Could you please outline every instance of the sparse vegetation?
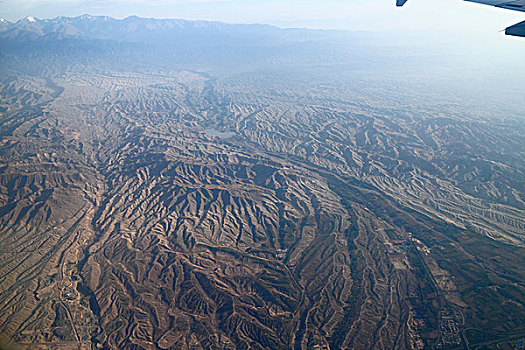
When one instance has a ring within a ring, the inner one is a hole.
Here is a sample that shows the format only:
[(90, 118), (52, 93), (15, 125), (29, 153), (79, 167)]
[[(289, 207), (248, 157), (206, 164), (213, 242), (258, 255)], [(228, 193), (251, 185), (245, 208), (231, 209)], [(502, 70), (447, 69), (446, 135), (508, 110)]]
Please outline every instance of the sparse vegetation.
[[(176, 349), (358, 349), (461, 348), (461, 341), (487, 346), (525, 337), (525, 208), (523, 186), (525, 163), (525, 123), (520, 119), (497, 120), (458, 110), (457, 104), (430, 107), (417, 103), (418, 98), (432, 100), (442, 95), (438, 88), (414, 94), (413, 105), (400, 104), (390, 90), (353, 71), (351, 76), (310, 65), (319, 47), (330, 47), (318, 32), (314, 52), (278, 30), (265, 28), (279, 38), (280, 49), (299, 44), (301, 55), (275, 56), (274, 42), (264, 41), (271, 54), (263, 54), (241, 40), (217, 65), (202, 61), (169, 62), (182, 54), (167, 47), (144, 49), (143, 44), (100, 38), (46, 38), (46, 45), (35, 44), (33, 34), (0, 34), (7, 51), (2, 53), (0, 119), (0, 332), (21, 347)], [(223, 66), (230, 54), (240, 63), (237, 69)], [(229, 26), (214, 24), (227, 33)]]

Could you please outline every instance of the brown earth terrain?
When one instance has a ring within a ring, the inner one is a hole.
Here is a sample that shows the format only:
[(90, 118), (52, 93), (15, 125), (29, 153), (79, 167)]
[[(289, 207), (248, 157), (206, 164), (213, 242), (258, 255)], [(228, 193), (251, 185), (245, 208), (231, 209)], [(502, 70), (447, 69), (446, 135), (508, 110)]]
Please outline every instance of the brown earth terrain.
[(477, 120), (460, 114), (455, 106), (424, 109), (416, 104), (409, 108), (385, 97), (372, 104), (356, 87), (307, 82), (287, 85), (278, 74), (250, 73), (216, 77), (190, 70), (146, 72), (92, 69), (84, 66), (38, 76), (12, 71), (2, 73), (0, 113), (0, 334), (21, 348), (64, 349), (380, 349), (461, 348), (525, 338), (525, 126), (522, 121)]

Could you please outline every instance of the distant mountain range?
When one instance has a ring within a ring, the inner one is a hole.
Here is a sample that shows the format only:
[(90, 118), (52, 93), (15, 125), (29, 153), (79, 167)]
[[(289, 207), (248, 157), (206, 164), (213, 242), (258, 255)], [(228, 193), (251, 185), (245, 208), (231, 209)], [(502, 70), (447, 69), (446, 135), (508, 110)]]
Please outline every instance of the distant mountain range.
[[(449, 57), (451, 52), (441, 50), (437, 45), (428, 45), (420, 36), (417, 41), (424, 44), (420, 48), (410, 42), (411, 35), (400, 36), (394, 33), (380, 33), (292, 28), (284, 28), (263, 24), (232, 24), (198, 20), (141, 18), (136, 16), (119, 19), (103, 16), (82, 15), (77, 17), (59, 17), (43, 20), (33, 17), (27, 17), (14, 22), (0, 20), (0, 65), (39, 74), (44, 70), (55, 70), (58, 66), (82, 64), (103, 69), (137, 69), (141, 66), (150, 68), (153, 61), (158, 67), (183, 69), (201, 67), (206, 70), (241, 70), (256, 66), (262, 69), (280, 67), (319, 67), (336, 64), (361, 70), (372, 69), (375, 73), (386, 70), (391, 71), (400, 67), (412, 71), (417, 68), (425, 70), (429, 59), (445, 62), (444, 57)], [(412, 34), (416, 37), (425, 34)]]
[(178, 19), (164, 19), (142, 18), (135, 16), (131, 16), (124, 19), (117, 19), (106, 16), (99, 16), (84, 15), (73, 18), (67, 17), (57, 17), (53, 19), (40, 20), (33, 17), (27, 17), (14, 23), (4, 20), (0, 24), (0, 38), (21, 41), (33, 40), (45, 38), (50, 39), (62, 39), (69, 38), (82, 39), (111, 40), (123, 42), (140, 42), (154, 44), (166, 44), (190, 36), (200, 39), (200, 43), (219, 44), (226, 38), (239, 43), (245, 43), (274, 44), (285, 41), (302, 41), (316, 39), (332, 39), (347, 35), (349, 32), (337, 31), (326, 31), (302, 29), (283, 29), (273, 26), (261, 24), (228, 24), (220, 22), (200, 21), (193, 21)]
[(6, 59), (4, 65), (25, 62), (24, 69), (52, 69), (56, 65), (71, 64), (93, 60), (98, 62), (95, 66), (116, 68), (133, 67), (134, 70), (140, 62), (157, 62), (158, 66), (183, 66), (199, 64), (207, 67), (236, 68), (255, 63), (265, 65), (285, 64), (289, 65), (318, 64), (322, 62), (350, 62), (348, 55), (349, 42), (352, 54), (358, 51), (358, 46), (369, 45), (369, 38), (364, 39), (358, 35), (351, 32), (303, 29), (285, 29), (263, 24), (229, 24), (217, 22), (143, 18), (133, 16), (122, 19), (100, 16), (83, 15), (78, 17), (60, 17), (42, 20), (32, 17), (27, 17), (14, 23), (3, 20), (0, 24), (0, 46), (4, 51), (0, 53), (0, 57), (16, 55), (18, 59)]

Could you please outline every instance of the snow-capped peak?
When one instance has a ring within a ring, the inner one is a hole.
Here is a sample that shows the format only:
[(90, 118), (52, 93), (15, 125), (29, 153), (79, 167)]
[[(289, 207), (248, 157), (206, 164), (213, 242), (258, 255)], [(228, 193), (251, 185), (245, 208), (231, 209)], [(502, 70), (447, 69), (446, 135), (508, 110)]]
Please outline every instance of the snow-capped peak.
[(88, 14), (86, 14), (79, 16), (80, 19), (87, 20), (93, 20), (97, 18), (93, 16)]
[(26, 18), (27, 21), (32, 22), (36, 22), (36, 19), (34, 17), (28, 16)]

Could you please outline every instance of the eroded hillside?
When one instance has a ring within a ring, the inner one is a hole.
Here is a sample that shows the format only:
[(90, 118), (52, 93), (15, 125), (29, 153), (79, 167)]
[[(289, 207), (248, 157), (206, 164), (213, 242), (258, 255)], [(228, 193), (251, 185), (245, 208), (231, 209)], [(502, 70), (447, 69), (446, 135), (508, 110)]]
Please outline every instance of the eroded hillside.
[[(525, 126), (520, 119), (476, 118), (453, 103), (429, 106), (435, 95), (423, 93), (402, 104), (389, 93), (353, 82), (344, 83), (296, 72), (247, 71), (217, 75), (184, 69), (109, 69), (74, 59), (59, 67), (34, 65), (35, 73), (21, 73), (29, 64), (16, 56), (1, 73), (0, 135), (0, 334), (23, 348), (250, 349), (378, 349), (461, 348), (468, 344), (491, 344), (525, 337), (525, 192)], [(31, 62), (63, 59), (36, 55)]]

